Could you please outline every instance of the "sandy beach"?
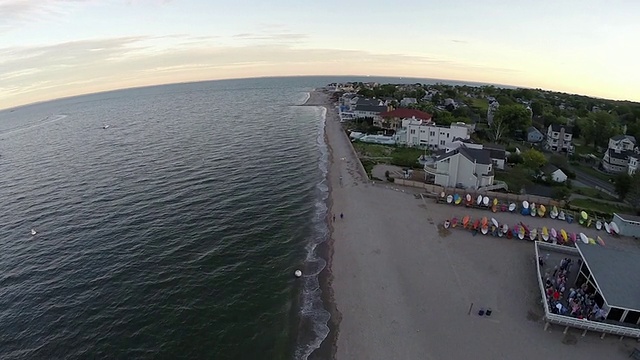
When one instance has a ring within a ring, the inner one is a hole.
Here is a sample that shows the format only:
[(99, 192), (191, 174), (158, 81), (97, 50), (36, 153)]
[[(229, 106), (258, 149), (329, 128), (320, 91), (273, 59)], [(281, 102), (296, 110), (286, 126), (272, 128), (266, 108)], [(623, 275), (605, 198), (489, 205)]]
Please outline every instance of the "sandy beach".
[[(561, 327), (552, 326), (545, 332), (535, 271), (534, 246), (532, 242), (482, 236), (459, 230), (440, 231), (437, 224), (454, 215), (493, 216), (488, 211), (459, 208), (416, 198), (417, 189), (401, 188), (389, 183), (371, 183), (364, 175), (347, 137), (342, 130), (334, 108), (328, 105), (326, 125), (326, 137), (331, 150), (331, 164), (329, 172), (331, 213), (336, 215), (335, 223), (330, 216), (332, 235), (329, 243), (328, 282), (332, 316), (331, 333), (327, 341), (335, 359), (548, 359), (554, 358), (605, 359), (625, 359), (637, 341), (630, 339), (621, 340), (611, 336), (600, 339), (599, 334), (591, 333), (582, 338), (580, 330), (571, 330), (565, 335)], [(499, 212), (495, 217), (501, 222), (551, 225), (556, 221)], [(313, 91), (306, 105), (327, 105), (328, 95)], [(478, 317), (478, 309), (493, 309), (490, 317)], [(576, 224), (562, 226), (569, 231)]]

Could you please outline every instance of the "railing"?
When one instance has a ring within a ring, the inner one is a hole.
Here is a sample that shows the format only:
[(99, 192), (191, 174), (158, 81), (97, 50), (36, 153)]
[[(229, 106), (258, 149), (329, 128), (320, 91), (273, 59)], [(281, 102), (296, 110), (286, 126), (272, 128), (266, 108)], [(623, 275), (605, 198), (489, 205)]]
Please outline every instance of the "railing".
[(494, 180), (494, 184), (493, 185), (489, 185), (479, 188), (478, 191), (491, 191), (495, 190), (502, 189), (508, 190), (508, 186), (505, 181)]
[[(629, 337), (640, 339), (640, 329), (633, 328), (617, 325), (583, 319), (579, 319), (553, 313), (549, 311), (549, 306), (545, 295), (545, 291), (539, 264), (537, 266), (537, 273), (538, 281), (542, 297), (542, 302), (545, 313), (544, 318), (546, 322), (559, 325), (572, 327), (580, 329)], [(535, 250), (536, 260), (540, 257), (539, 249), (544, 249), (574, 255), (579, 255), (578, 249), (569, 247), (544, 243), (536, 242)]]

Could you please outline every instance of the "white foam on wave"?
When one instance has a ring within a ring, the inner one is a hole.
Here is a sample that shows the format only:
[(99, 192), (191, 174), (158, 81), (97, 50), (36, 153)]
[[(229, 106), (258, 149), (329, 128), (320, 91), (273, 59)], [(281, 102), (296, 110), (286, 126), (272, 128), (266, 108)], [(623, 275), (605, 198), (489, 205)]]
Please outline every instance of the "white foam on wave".
[(23, 127), (10, 130), (0, 134), (0, 136), (8, 135), (25, 131), (43, 126), (67, 118), (68, 115), (58, 114), (60, 115), (54, 115), (48, 116), (44, 118), (39, 121), (28, 126)]
[(303, 99), (300, 103), (300, 105), (303, 105), (304, 104), (309, 100), (310, 96), (310, 92), (306, 92)]
[(325, 309), (322, 299), (322, 291), (320, 287), (318, 275), (326, 266), (326, 260), (320, 257), (316, 252), (317, 246), (328, 239), (329, 231), (326, 221), (328, 212), (327, 200), (329, 195), (326, 181), (327, 177), (329, 160), (328, 149), (324, 136), (326, 117), (326, 107), (318, 108), (321, 120), (319, 124), (316, 140), (318, 148), (318, 168), (321, 173), (321, 179), (316, 185), (317, 195), (313, 219), (314, 233), (306, 247), (307, 252), (305, 262), (306, 271), (303, 280), (302, 302), (300, 310), (300, 316), (308, 320), (313, 324), (312, 328), (315, 336), (307, 343), (298, 345), (295, 351), (295, 358), (306, 360), (321, 344), (325, 340), (329, 333), (328, 321), (330, 320), (330, 313)]

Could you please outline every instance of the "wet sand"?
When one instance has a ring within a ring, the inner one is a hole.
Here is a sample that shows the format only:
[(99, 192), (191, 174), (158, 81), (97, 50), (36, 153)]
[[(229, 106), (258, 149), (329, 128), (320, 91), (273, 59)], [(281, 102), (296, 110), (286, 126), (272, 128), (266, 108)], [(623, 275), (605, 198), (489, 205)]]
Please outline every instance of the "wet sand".
[[(326, 294), (332, 314), (331, 333), (324, 346), (338, 359), (496, 359), (593, 358), (622, 359), (628, 356), (636, 340), (610, 337), (601, 340), (598, 334), (590, 333), (582, 338), (580, 330), (571, 330), (564, 336), (563, 328), (552, 326), (545, 333), (535, 270), (533, 242), (483, 236), (456, 229), (442, 230), (438, 226), (444, 219), (455, 215), (492, 216), (491, 211), (460, 208), (415, 198), (417, 190), (379, 183), (373, 184), (363, 177), (359, 163), (339, 123), (334, 109), (330, 107), (327, 116), (326, 135), (331, 151), (331, 164), (329, 172), (331, 213), (338, 215), (335, 223), (329, 218), (333, 233), (326, 252), (330, 259), (325, 279), (331, 290)], [(519, 221), (533, 224), (540, 221), (550, 226), (558, 221), (498, 212), (495, 219), (510, 224)], [(307, 104), (323, 104), (327, 95), (313, 92)], [(491, 317), (477, 316), (478, 309), (492, 308)]]

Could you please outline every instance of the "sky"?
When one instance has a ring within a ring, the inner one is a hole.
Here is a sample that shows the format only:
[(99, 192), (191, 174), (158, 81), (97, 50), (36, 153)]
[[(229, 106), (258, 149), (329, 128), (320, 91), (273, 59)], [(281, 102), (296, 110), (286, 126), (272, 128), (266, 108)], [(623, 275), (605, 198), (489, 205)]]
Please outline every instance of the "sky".
[(370, 0), (277, 1), (217, 0), (0, 0), (0, 109), (62, 97), (122, 88), (179, 82), (267, 76), (316, 75), (371, 75), (430, 78), (491, 83), (546, 89), (613, 99), (640, 101), (640, 49), (637, 45), (640, 32), (640, 0), (565, 0), (561, 1), (499, 0), (455, 0), (443, 1), (421, 0), (390, 1)]

